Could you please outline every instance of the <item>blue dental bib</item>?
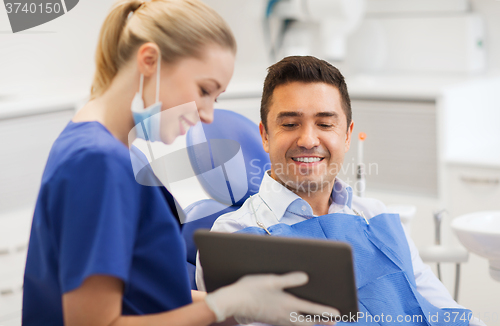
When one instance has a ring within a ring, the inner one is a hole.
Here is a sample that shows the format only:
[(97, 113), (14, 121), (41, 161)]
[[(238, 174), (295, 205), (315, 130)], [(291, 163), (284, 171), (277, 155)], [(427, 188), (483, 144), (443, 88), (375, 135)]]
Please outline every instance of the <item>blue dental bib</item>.
[[(356, 324), (363, 325), (430, 325), (434, 326), (443, 325), (468, 325), (472, 314), (470, 310), (457, 308), (437, 308), (427, 301), (417, 290), (411, 258), (410, 250), (398, 214), (380, 214), (370, 219), (368, 225), (365, 219), (357, 215), (341, 214), (336, 213), (312, 218), (308, 220), (291, 225), (280, 223), (269, 227), (268, 231), (274, 236), (278, 236), (335, 240), (347, 242), (352, 246), (356, 284), (358, 291), (359, 318)], [(248, 227), (238, 232), (266, 235), (266, 231), (259, 227)]]

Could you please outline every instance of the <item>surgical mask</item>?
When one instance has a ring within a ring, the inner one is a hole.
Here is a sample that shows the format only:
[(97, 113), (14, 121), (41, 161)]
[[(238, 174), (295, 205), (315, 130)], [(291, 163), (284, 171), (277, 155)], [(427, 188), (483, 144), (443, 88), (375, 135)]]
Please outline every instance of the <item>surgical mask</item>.
[(140, 74), (140, 86), (139, 91), (135, 95), (131, 105), (131, 109), (133, 116), (134, 122), (137, 127), (137, 137), (146, 140), (153, 141), (161, 141), (160, 124), (160, 114), (162, 106), (162, 102), (159, 101), (160, 75), (160, 67), (161, 57), (159, 57), (157, 66), (155, 103), (146, 108), (144, 107), (143, 96), (143, 91), (144, 75)]

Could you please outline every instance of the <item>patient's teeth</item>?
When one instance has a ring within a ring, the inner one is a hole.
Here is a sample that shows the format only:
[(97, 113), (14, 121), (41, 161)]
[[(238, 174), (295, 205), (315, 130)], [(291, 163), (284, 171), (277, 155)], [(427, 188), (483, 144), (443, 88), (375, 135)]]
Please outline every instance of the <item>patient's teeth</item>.
[(300, 162), (309, 163), (313, 162), (317, 162), (321, 160), (321, 158), (315, 157), (299, 157), (301, 158), (296, 158), (293, 160)]

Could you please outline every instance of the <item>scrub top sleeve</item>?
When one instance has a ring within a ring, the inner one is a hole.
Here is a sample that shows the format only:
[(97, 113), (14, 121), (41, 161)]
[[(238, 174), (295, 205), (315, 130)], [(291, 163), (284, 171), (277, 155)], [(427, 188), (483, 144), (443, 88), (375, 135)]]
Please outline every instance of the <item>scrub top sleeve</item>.
[(52, 183), (51, 209), (55, 218), (54, 225), (56, 237), (56, 246), (59, 250), (59, 278), (62, 294), (72, 290), (80, 286), (86, 278), (92, 275), (105, 275), (117, 277), (126, 283), (128, 279), (132, 259), (135, 238), (140, 212), (139, 208), (140, 186), (136, 184), (131, 171), (125, 164), (112, 156), (101, 153), (95, 153), (76, 158), (61, 168)]

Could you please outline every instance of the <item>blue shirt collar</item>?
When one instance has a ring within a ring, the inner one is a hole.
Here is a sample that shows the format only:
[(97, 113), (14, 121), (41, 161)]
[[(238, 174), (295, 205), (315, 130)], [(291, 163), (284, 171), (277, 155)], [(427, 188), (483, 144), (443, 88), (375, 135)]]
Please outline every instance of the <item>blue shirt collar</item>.
[[(272, 211), (278, 220), (280, 221), (287, 211), (291, 213), (303, 216), (311, 217), (313, 216), (312, 209), (308, 203), (304, 200), (277, 181), (270, 176), (270, 169), (264, 173), (264, 175), (259, 190), (259, 195), (261, 198)], [(352, 189), (347, 183), (336, 177), (331, 196), (332, 203), (342, 206), (346, 205), (351, 209), (353, 193), (352, 195)]]

